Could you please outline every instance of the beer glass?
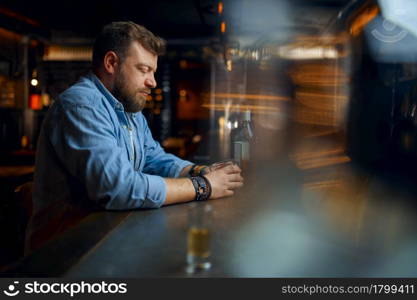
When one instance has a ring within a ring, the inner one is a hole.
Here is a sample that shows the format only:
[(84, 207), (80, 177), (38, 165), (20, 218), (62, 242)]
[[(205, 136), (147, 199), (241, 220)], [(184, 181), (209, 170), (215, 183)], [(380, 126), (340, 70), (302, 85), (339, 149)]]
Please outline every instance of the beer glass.
[(187, 267), (186, 269), (187, 273), (193, 273), (199, 270), (207, 270), (211, 268), (210, 255), (210, 246), (211, 232), (212, 212), (213, 208), (210, 204), (204, 203), (191, 203), (188, 209), (188, 221), (187, 244)]

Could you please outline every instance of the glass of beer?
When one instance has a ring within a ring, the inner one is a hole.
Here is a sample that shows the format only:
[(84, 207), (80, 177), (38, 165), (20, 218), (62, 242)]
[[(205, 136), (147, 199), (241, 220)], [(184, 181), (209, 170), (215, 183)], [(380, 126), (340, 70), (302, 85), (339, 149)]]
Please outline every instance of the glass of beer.
[(188, 214), (189, 221), (188, 221), (187, 244), (187, 273), (194, 273), (199, 270), (207, 270), (211, 268), (210, 255), (211, 222), (212, 220), (212, 205), (205, 203), (190, 203)]

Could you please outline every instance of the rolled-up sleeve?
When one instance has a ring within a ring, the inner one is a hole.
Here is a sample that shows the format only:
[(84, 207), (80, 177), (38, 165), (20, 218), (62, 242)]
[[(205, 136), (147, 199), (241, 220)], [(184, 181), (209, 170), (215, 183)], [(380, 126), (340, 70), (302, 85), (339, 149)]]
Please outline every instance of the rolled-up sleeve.
[(60, 118), (51, 124), (59, 124), (50, 128), (50, 141), (60, 161), (71, 176), (84, 185), (89, 198), (105, 209), (112, 209), (119, 210), (139, 208), (156, 208), (162, 205), (166, 197), (166, 189), (165, 182), (162, 177), (135, 171), (129, 160), (125, 149), (116, 136), (115, 126), (109, 116), (89, 105), (63, 105), (55, 113), (54, 118)]

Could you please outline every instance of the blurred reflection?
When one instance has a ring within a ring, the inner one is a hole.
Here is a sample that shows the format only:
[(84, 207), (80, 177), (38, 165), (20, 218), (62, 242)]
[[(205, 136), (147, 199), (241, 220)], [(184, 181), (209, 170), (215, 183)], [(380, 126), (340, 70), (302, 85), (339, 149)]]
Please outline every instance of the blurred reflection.
[[(231, 82), (228, 89), (216, 91), (211, 108), (225, 109), (219, 102), (229, 100), (228, 110), (239, 112), (240, 106), (250, 107), (257, 115), (255, 132), (262, 148), (253, 158), (259, 186), (252, 188), (256, 199), (262, 199), (262, 210), (249, 218), (238, 235), (234, 237), (234, 252), (240, 254), (230, 263), (236, 274), (256, 276), (416, 276), (417, 272), (408, 266), (417, 263), (416, 246), (415, 170), (417, 139), (416, 115), (417, 67), (415, 21), (408, 17), (416, 4), (409, 1), (351, 1), (330, 19), (329, 26), (317, 31), (284, 28), (274, 35), (266, 34), (244, 50), (240, 60), (244, 68), (226, 73)], [(241, 92), (233, 90), (240, 81), (233, 81), (233, 76), (244, 76)], [(267, 96), (278, 97), (265, 107)], [(254, 89), (258, 92), (257, 100), (250, 103)], [(288, 159), (293, 163), (296, 171), (283, 162)], [(391, 13), (397, 11), (397, 23)], [(398, 18), (399, 14), (405, 17), (401, 23)], [(281, 118), (268, 119), (270, 114)], [(286, 39), (276, 38), (284, 33)], [(233, 65), (240, 65), (237, 59)], [(389, 261), (394, 257), (395, 263)]]

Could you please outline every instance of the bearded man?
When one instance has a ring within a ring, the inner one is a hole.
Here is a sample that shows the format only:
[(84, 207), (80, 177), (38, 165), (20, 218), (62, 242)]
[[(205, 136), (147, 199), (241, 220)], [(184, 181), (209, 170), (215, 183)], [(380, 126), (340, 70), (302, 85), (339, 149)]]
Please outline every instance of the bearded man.
[(214, 199), (233, 195), (233, 191), (244, 184), (239, 167), (233, 164), (226, 164), (222, 167), (214, 168), (202, 168), (165, 152), (153, 138), (142, 112), (148, 95), (157, 84), (154, 77), (157, 67), (158, 56), (165, 52), (165, 41), (143, 27), (132, 22), (114, 22), (105, 26), (97, 38), (93, 48), (92, 71), (64, 92), (49, 110), (42, 127), (37, 148), (33, 195), (34, 213), (28, 225), (26, 249), (30, 251), (75, 224), (88, 213), (97, 209), (112, 210), (123, 210), (147, 208), (158, 208), (164, 205), (195, 200), (203, 200)]

